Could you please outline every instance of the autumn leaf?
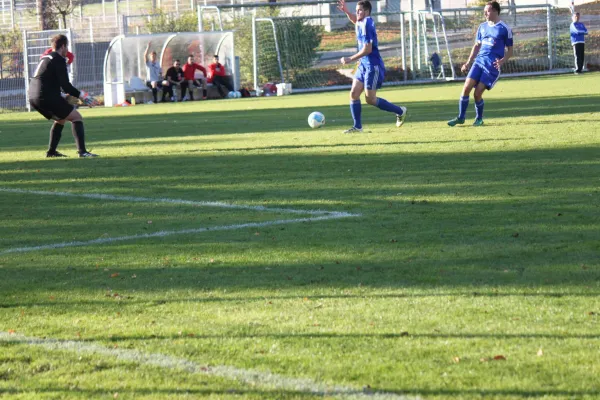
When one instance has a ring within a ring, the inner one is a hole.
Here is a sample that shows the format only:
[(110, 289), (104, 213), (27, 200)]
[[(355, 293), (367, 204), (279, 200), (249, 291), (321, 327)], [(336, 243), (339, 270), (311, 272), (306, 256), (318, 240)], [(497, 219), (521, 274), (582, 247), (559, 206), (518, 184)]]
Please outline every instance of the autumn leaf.
[(453, 357), (453, 362), (458, 364), (459, 363), (461, 359), (457, 356), (455, 357)]
[(537, 356), (539, 357), (543, 356), (543, 351), (541, 347), (537, 352)]
[(119, 276), (121, 274), (117, 273), (114, 273), (110, 275), (111, 278), (115, 278)]
[(9, 329), (8, 332), (9, 335), (11, 335), (15, 334), (15, 330), (11, 329)]
[(506, 357), (502, 355), (495, 355), (493, 359), (498, 361), (501, 360), (506, 360)]

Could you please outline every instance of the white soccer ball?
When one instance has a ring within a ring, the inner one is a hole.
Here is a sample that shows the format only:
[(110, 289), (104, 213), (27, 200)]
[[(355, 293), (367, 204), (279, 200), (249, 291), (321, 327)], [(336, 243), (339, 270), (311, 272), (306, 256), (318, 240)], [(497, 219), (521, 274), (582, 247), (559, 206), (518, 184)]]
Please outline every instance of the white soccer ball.
[(325, 117), (322, 113), (315, 111), (310, 114), (308, 118), (308, 123), (311, 128), (319, 128), (324, 125), (326, 121)]

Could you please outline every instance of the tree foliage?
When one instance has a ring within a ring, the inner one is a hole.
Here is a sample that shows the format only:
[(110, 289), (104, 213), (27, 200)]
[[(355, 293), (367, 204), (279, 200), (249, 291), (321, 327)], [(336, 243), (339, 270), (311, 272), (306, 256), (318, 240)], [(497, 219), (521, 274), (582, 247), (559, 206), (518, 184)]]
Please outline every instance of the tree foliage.
[(197, 17), (195, 13), (190, 11), (182, 14), (178, 16), (174, 16), (161, 9), (155, 9), (151, 18), (146, 24), (145, 26), (149, 33), (189, 32), (194, 32), (198, 30), (197, 21)]
[(54, 29), (58, 29), (60, 25), (59, 21), (62, 21), (62, 27), (67, 28), (67, 17), (71, 15), (75, 10), (78, 7), (82, 4), (82, 0), (37, 0), (37, 13), (40, 17), (41, 24), (40, 28), (43, 30)]

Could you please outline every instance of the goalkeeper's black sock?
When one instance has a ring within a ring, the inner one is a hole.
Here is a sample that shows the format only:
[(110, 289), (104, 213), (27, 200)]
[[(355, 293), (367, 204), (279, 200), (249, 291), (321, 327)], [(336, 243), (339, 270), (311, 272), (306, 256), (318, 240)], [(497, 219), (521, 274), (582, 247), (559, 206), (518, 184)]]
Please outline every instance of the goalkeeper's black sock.
[(54, 122), (54, 123), (51, 128), (50, 133), (50, 139), (49, 144), (48, 153), (52, 153), (56, 152), (57, 147), (60, 141), (62, 135), (62, 131), (64, 127), (64, 125), (57, 123), (59, 122)]
[(87, 152), (85, 144), (84, 133), (84, 128), (83, 121), (73, 121), (72, 124), (72, 131), (76, 144), (79, 155), (80, 154)]
[(152, 88), (152, 92), (154, 101), (155, 103), (159, 102), (157, 100), (157, 90), (156, 88)]
[(203, 89), (203, 98), (206, 98), (207, 96), (207, 89)]

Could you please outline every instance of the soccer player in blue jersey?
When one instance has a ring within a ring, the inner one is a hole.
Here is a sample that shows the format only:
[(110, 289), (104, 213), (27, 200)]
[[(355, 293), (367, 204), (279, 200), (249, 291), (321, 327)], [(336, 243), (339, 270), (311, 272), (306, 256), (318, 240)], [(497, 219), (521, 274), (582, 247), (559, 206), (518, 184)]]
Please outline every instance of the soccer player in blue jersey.
[[(483, 126), (483, 118), (484, 102), (482, 97), (485, 90), (491, 90), (499, 78), (501, 68), (513, 55), (513, 41), (512, 30), (499, 18), (500, 6), (497, 1), (491, 1), (484, 7), (485, 22), (480, 25), (477, 32), (476, 42), (472, 49), (468, 60), (461, 68), (462, 73), (469, 71), (459, 103), (459, 116), (447, 122), (450, 127), (459, 124), (464, 124), (466, 111), (469, 103), (469, 97), (472, 89), (475, 89), (474, 94), (476, 117), (473, 126)], [(470, 63), (475, 62), (469, 70)]]
[(360, 96), (364, 90), (367, 103), (388, 112), (396, 114), (396, 127), (403, 126), (407, 113), (406, 107), (398, 106), (376, 96), (376, 91), (382, 86), (385, 75), (385, 67), (378, 49), (377, 35), (374, 22), (370, 15), (372, 8), (371, 3), (367, 0), (359, 0), (356, 6), (356, 14), (352, 14), (347, 8), (345, 0), (338, 0), (338, 9), (346, 14), (350, 21), (354, 24), (358, 45), (358, 52), (350, 57), (342, 57), (340, 62), (344, 65), (354, 62), (359, 61), (357, 71), (354, 77), (350, 95), (350, 109), (354, 123), (352, 127), (343, 133), (349, 133), (362, 132), (361, 107)]

